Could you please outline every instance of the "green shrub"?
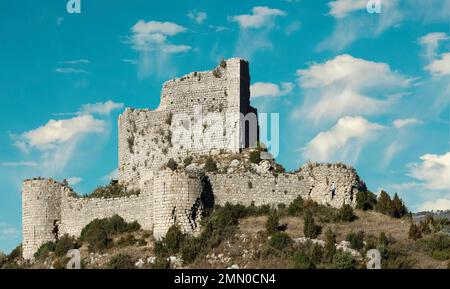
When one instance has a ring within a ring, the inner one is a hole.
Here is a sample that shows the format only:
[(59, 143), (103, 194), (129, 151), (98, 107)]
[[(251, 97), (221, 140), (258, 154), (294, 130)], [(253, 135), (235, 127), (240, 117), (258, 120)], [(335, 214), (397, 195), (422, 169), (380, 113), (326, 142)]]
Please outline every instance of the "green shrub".
[[(117, 245), (121, 246), (119, 247), (124, 247), (131, 246), (135, 245), (138, 241), (133, 234), (127, 234), (126, 236), (122, 236), (117, 242)], [(146, 242), (145, 243), (146, 245)]]
[(170, 263), (166, 258), (158, 257), (157, 257), (154, 264), (151, 265), (151, 268), (154, 269), (170, 269)]
[(183, 261), (184, 262), (188, 264), (194, 262), (197, 257), (201, 251), (202, 249), (202, 243), (200, 239), (198, 238), (192, 237), (194, 238), (187, 238), (183, 244), (181, 248), (181, 253)]
[(410, 226), (408, 235), (409, 239), (416, 240), (421, 238), (422, 236), (421, 231), (418, 225), (416, 225), (413, 221)]
[(269, 241), (269, 245), (272, 247), (281, 251), (288, 249), (292, 246), (293, 242), (292, 238), (287, 234), (283, 232), (277, 232), (273, 234), (272, 234), (270, 239)]
[(101, 186), (94, 190), (91, 194), (86, 197), (91, 198), (110, 198), (126, 196), (133, 195), (137, 195), (141, 192), (138, 190), (129, 190), (124, 186), (118, 183), (117, 181), (113, 180), (111, 183), (105, 186)]
[(357, 195), (356, 196), (356, 208), (362, 210), (371, 210), (376, 206), (377, 200), (376, 195), (371, 192), (367, 190), (362, 190), (364, 191), (358, 191)]
[(311, 238), (315, 238), (320, 235), (321, 231), (321, 226), (316, 225), (313, 217), (311, 211), (307, 210), (304, 216), (304, 227), (303, 229), (305, 237)]
[(299, 216), (303, 211), (303, 200), (300, 195), (295, 200), (290, 203), (287, 209), (288, 215), (293, 216)]
[(261, 152), (259, 150), (255, 150), (250, 153), (249, 158), (251, 163), (259, 164), (261, 160)]
[(34, 258), (37, 260), (42, 260), (48, 256), (50, 252), (54, 252), (56, 246), (54, 242), (50, 241), (41, 245), (34, 255)]
[(388, 254), (387, 248), (388, 250), (389, 240), (385, 234), (384, 232), (380, 232), (378, 239), (377, 249), (379, 250), (381, 255), (386, 257), (387, 252)]
[(193, 158), (192, 156), (188, 156), (184, 159), (183, 163), (184, 161), (184, 166), (186, 167), (190, 165), (191, 163), (192, 165)]
[(109, 269), (135, 269), (135, 263), (130, 255), (119, 253), (121, 254), (114, 255), (110, 260), (107, 265), (108, 270)]
[(266, 225), (266, 230), (269, 235), (278, 232), (279, 223), (279, 219), (278, 214), (274, 212), (275, 213), (270, 214), (267, 220)]
[(434, 259), (441, 261), (449, 260), (450, 258), (450, 250), (445, 251), (441, 251), (437, 250), (432, 252), (431, 257)]
[(163, 241), (166, 247), (169, 254), (177, 254), (180, 250), (183, 241), (185, 237), (185, 236), (178, 225), (172, 225), (169, 229)]
[(227, 64), (225, 60), (223, 58), (220, 62), (220, 67), (224, 68), (224, 70), (227, 66)]
[(339, 210), (338, 215), (340, 220), (344, 222), (351, 222), (356, 219), (356, 215), (355, 215), (352, 207), (348, 204), (344, 204)]
[(215, 69), (214, 69), (212, 73), (213, 73), (214, 77), (219, 78), (223, 77), (222, 76), (222, 75), (221, 71), (217, 68)]
[(364, 248), (364, 233), (363, 231), (359, 231), (356, 233), (352, 231), (351, 232), (347, 234), (346, 239), (350, 244), (350, 246), (352, 249), (359, 250), (363, 248)]
[(312, 262), (315, 264), (317, 264), (321, 262), (324, 256), (324, 249), (321, 245), (317, 244), (312, 244), (309, 248), (309, 254), (311, 262)]
[(297, 269), (315, 269), (315, 266), (313, 262), (311, 262), (311, 261), (306, 254), (300, 251), (297, 251), (294, 255), (294, 268)]
[(450, 269), (450, 260), (447, 264), (447, 269)]
[(65, 256), (69, 250), (73, 249), (78, 247), (76, 240), (72, 237), (67, 234), (66, 234), (57, 240), (55, 248), (54, 250), (56, 256), (61, 257)]
[(17, 247), (13, 249), (7, 257), (8, 261), (10, 261), (10, 262), (19, 258), (22, 256), (22, 244), (21, 244), (17, 246)]
[(357, 265), (356, 261), (350, 253), (341, 251), (340, 250), (335, 253), (335, 254), (332, 261), (334, 268), (339, 269), (355, 269)]
[(137, 222), (127, 223), (121, 216), (115, 215), (110, 218), (100, 219), (95, 219), (90, 223), (83, 228), (80, 235), (80, 241), (85, 241), (88, 243), (88, 247), (89, 251), (93, 252), (98, 251), (102, 251), (112, 246), (112, 236), (121, 233), (132, 232), (136, 231), (141, 228)]
[(204, 168), (206, 172), (216, 172), (217, 170), (217, 164), (211, 156), (209, 156), (206, 161)]
[(335, 248), (336, 240), (336, 236), (333, 231), (332, 231), (329, 227), (325, 233), (325, 239), (324, 256), (328, 262), (331, 262), (334, 255), (335, 255), (336, 251), (336, 246)]
[(450, 255), (450, 236), (442, 233), (436, 233), (431, 235), (430, 235), (423, 238), (418, 241), (420, 248), (434, 258), (440, 260), (447, 260)]
[(169, 160), (166, 165), (166, 167), (172, 170), (173, 171), (175, 171), (176, 170), (178, 166), (177, 162), (173, 159), (172, 158), (170, 159)]
[(52, 265), (54, 269), (60, 270), (62, 269), (66, 269), (67, 265), (68, 261), (69, 263), (70, 258), (66, 257), (64, 258), (60, 258), (54, 261)]

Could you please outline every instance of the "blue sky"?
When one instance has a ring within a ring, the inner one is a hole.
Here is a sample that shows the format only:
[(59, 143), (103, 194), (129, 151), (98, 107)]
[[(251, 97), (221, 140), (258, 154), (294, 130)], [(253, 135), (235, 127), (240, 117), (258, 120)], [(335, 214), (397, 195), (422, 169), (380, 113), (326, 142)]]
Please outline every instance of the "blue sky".
[(300, 0), (244, 1), (180, 0), (81, 1), (81, 14), (68, 14), (65, 1), (0, 0), (0, 160), (0, 249), (7, 252), (21, 242), (21, 180), (36, 176), (67, 178), (79, 193), (88, 193), (101, 184), (105, 184), (117, 166), (117, 116), (125, 107), (154, 108), (158, 107), (161, 85), (166, 80), (193, 71), (206, 70), (215, 67), (221, 58), (242, 57), (249, 60), (252, 80), (252, 104), (262, 112), (280, 113), (280, 154), (276, 159), (288, 169), (295, 169), (307, 161), (342, 161), (353, 165), (372, 191), (398, 192), (412, 210), (450, 208), (449, 98), (450, 94), (450, 0), (381, 0), (381, 13), (367, 13), (367, 0)]

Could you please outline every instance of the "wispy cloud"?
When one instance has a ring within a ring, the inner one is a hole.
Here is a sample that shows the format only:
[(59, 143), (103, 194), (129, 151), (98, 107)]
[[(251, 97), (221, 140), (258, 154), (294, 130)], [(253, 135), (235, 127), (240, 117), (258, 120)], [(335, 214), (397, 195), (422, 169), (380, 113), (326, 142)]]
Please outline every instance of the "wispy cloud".
[(82, 74), (89, 73), (86, 70), (77, 68), (72, 68), (68, 67), (70, 68), (57, 68), (54, 70), (58, 73), (67, 74)]
[(194, 20), (197, 24), (202, 24), (207, 18), (207, 13), (205, 12), (193, 10), (190, 10), (187, 15), (190, 19)]
[(240, 28), (239, 36), (236, 47), (236, 53), (248, 59), (252, 57), (253, 53), (258, 50), (271, 49), (273, 46), (269, 39), (269, 34), (275, 27), (275, 18), (280, 17), (287, 16), (286, 12), (279, 9), (270, 8), (265, 6), (258, 6), (253, 8), (251, 14), (246, 14), (231, 16), (228, 17), (229, 21), (238, 23)]
[(1, 161), (0, 166), (7, 167), (37, 167), (38, 165), (38, 163), (33, 161), (23, 161), (21, 162), (2, 162)]
[(139, 20), (131, 29), (132, 34), (125, 39), (124, 43), (130, 44), (133, 49), (139, 52), (139, 69), (138, 76), (144, 78), (150, 76), (155, 72), (160, 76), (171, 76), (174, 72), (171, 66), (171, 55), (175, 54), (184, 53), (192, 49), (191, 46), (183, 44), (174, 44), (168, 39), (186, 31), (187, 31), (187, 28), (172, 22), (165, 22), (151, 21), (147, 22), (143, 20)]
[(82, 114), (92, 114), (107, 115), (111, 113), (111, 112), (115, 110), (121, 109), (125, 106), (124, 105), (123, 103), (117, 103), (110, 100), (109, 101), (103, 102), (99, 102), (91, 104), (86, 104), (82, 105), (80, 112)]

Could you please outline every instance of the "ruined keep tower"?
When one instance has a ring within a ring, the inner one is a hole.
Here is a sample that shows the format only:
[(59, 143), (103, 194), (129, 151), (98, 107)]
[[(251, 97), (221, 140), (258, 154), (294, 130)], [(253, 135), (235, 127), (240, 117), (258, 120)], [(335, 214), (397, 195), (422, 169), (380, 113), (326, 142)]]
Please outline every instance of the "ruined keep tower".
[(144, 182), (152, 177), (151, 171), (160, 168), (171, 158), (177, 161), (182, 161), (186, 156), (195, 154), (202, 155), (221, 150), (237, 152), (242, 148), (256, 145), (258, 127), (256, 113), (256, 109), (250, 106), (250, 78), (248, 61), (238, 58), (234, 58), (224, 61), (212, 71), (193, 72), (182, 77), (165, 82), (162, 89), (160, 105), (156, 110), (140, 109), (126, 109), (124, 113), (119, 116), (119, 181), (128, 186), (141, 187)]

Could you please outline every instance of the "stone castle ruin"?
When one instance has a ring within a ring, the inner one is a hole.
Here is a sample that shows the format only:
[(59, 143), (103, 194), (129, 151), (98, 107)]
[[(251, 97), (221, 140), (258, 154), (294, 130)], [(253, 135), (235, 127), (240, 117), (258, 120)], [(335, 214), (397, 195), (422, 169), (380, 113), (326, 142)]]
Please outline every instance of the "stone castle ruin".
[[(127, 108), (119, 118), (119, 183), (128, 189), (138, 190), (139, 194), (110, 198), (79, 197), (67, 184), (40, 178), (25, 180), (22, 187), (23, 254), (24, 259), (31, 259), (40, 246), (49, 241), (55, 241), (64, 234), (79, 236), (83, 227), (95, 219), (119, 215), (127, 221), (137, 221), (143, 229), (152, 230), (155, 238), (162, 238), (172, 224), (179, 224), (184, 232), (195, 233), (199, 231), (199, 222), (205, 210), (215, 205), (223, 205), (227, 203), (249, 205), (269, 205), (288, 204), (299, 196), (336, 207), (346, 204), (354, 205), (360, 181), (355, 169), (342, 164), (321, 164), (307, 163), (295, 172), (284, 173), (272, 159), (264, 159), (256, 163), (249, 160), (249, 152), (256, 150), (259, 133), (259, 128), (256, 117), (256, 109), (250, 106), (250, 78), (248, 62), (237, 57), (224, 61), (212, 71), (196, 72), (163, 83), (160, 106), (156, 110)], [(209, 171), (204, 169), (207, 155), (217, 160), (217, 170)], [(178, 163), (177, 168), (168, 168), (169, 159)]]

